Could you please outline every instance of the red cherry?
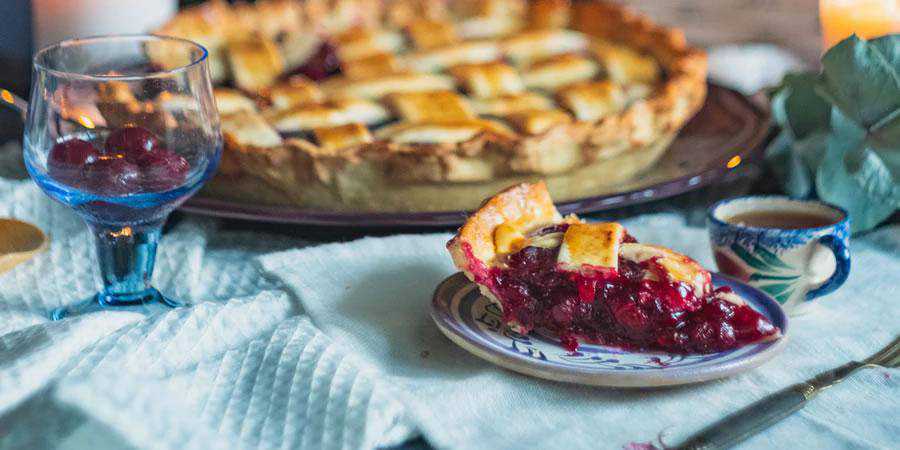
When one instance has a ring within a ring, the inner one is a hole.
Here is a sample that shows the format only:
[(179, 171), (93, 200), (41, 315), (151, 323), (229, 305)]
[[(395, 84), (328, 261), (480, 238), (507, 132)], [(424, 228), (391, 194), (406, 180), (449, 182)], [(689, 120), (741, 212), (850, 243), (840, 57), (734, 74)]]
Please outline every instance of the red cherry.
[(77, 183), (81, 175), (81, 171), (85, 166), (95, 162), (101, 153), (89, 142), (79, 139), (70, 139), (56, 144), (52, 147), (48, 157), (47, 164), (48, 174), (53, 178), (67, 184), (72, 184)]
[(93, 163), (86, 166), (83, 173), (85, 183), (96, 194), (107, 196), (118, 196), (137, 192), (140, 188), (140, 171), (137, 165), (130, 163), (124, 157), (106, 156), (101, 156)]
[(107, 138), (105, 144), (106, 153), (111, 155), (122, 154), (129, 163), (137, 163), (141, 156), (154, 150), (160, 143), (158, 138), (151, 132), (143, 127), (131, 126), (127, 126), (113, 131)]
[(158, 191), (172, 189), (177, 187), (184, 183), (190, 170), (190, 164), (185, 158), (178, 154), (167, 149), (159, 148), (151, 152), (145, 153), (138, 161), (142, 174), (142, 183), (145, 189), (151, 191)]
[(649, 319), (645, 312), (636, 305), (637, 304), (625, 301), (615, 306), (611, 310), (614, 317), (620, 325), (624, 327), (630, 332), (641, 332), (648, 328), (651, 324)]

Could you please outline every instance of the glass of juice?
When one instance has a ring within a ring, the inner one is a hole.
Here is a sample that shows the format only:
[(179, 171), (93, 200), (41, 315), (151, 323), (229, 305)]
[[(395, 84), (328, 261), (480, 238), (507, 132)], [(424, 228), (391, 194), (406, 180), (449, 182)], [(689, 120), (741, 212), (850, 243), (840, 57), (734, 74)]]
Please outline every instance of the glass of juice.
[(819, 5), (820, 22), (823, 34), (824, 50), (828, 49), (855, 32), (861, 38), (872, 38), (888, 34), (900, 32), (900, 0), (820, 0)]

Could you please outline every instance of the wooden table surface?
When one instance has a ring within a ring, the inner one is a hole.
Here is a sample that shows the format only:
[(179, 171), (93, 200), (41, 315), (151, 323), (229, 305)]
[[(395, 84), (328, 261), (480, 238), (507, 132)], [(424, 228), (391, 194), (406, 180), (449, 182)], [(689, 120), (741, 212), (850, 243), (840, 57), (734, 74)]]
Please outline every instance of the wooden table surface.
[(703, 47), (731, 43), (764, 42), (777, 44), (793, 51), (806, 62), (814, 65), (819, 59), (822, 49), (821, 32), (818, 22), (818, 0), (628, 0), (623, 2), (646, 14), (658, 22), (684, 29), (690, 42)]

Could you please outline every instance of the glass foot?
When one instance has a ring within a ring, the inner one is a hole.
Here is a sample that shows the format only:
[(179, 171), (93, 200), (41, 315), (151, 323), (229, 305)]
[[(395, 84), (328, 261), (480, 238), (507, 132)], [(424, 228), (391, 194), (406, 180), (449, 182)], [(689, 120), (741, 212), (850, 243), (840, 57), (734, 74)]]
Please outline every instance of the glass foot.
[(157, 289), (151, 288), (143, 292), (126, 296), (98, 293), (86, 300), (70, 305), (52, 310), (50, 316), (51, 320), (57, 320), (96, 312), (113, 310), (135, 312), (145, 314), (149, 314), (167, 311), (172, 308), (184, 306), (181, 302), (165, 297)]

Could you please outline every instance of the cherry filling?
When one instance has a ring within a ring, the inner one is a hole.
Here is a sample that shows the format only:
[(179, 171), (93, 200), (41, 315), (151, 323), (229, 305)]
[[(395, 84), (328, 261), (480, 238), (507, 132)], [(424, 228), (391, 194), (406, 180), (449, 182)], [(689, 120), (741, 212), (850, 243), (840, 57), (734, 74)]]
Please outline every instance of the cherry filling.
[[(775, 334), (777, 330), (767, 319), (746, 305), (738, 305), (721, 298), (731, 290), (725, 286), (709, 293), (695, 293), (688, 284), (671, 282), (660, 265), (653, 259), (639, 263), (619, 257), (619, 270), (597, 270), (586, 273), (560, 270), (557, 264), (558, 247), (546, 248), (530, 246), (507, 256), (504, 267), (494, 267), (481, 273), (481, 277), (502, 303), (505, 321), (515, 321), (528, 331), (534, 328), (546, 329), (558, 335), (564, 347), (571, 352), (578, 348), (578, 338), (591, 342), (633, 349), (660, 350), (675, 353), (709, 353), (735, 348)], [(659, 274), (647, 280), (647, 271)]]
[(340, 61), (338, 57), (336, 47), (328, 41), (324, 41), (319, 47), (315, 53), (308, 58), (302, 65), (292, 72), (292, 74), (300, 74), (305, 76), (314, 81), (320, 81), (335, 74), (340, 73)]

